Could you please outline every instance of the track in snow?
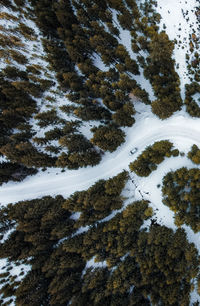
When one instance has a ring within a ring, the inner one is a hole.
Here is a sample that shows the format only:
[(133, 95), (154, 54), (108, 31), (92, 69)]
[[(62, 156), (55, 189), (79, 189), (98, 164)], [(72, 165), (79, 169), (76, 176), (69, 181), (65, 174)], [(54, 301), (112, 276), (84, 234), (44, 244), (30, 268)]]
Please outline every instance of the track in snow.
[[(135, 159), (148, 145), (152, 144), (156, 141), (167, 139), (171, 140), (179, 149), (187, 152), (191, 146), (191, 145), (196, 144), (200, 146), (200, 119), (194, 119), (189, 117), (185, 117), (181, 115), (176, 115), (167, 120), (162, 121), (154, 117), (148, 118), (144, 118), (134, 125), (133, 127), (126, 130), (127, 135), (125, 144), (124, 144), (115, 152), (111, 154), (106, 154), (100, 164), (94, 167), (89, 167), (76, 170), (69, 170), (56, 176), (55, 173), (42, 173), (33, 177), (30, 177), (20, 183), (12, 183), (4, 184), (0, 189), (0, 200), (1, 204), (13, 203), (18, 201), (36, 198), (48, 195), (54, 196), (55, 195), (60, 194), (66, 197), (76, 191), (87, 189), (99, 179), (106, 179), (115, 175), (124, 169), (128, 169), (129, 163)], [(135, 147), (139, 148), (136, 154), (132, 156), (128, 153)]]

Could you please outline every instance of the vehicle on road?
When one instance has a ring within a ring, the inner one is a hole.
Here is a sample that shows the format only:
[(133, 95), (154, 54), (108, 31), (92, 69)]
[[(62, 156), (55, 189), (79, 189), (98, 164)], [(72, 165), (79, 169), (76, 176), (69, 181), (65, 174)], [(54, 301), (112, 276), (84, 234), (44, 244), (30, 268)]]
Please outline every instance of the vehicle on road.
[(131, 150), (130, 151), (130, 155), (134, 155), (138, 150), (138, 148), (136, 147)]

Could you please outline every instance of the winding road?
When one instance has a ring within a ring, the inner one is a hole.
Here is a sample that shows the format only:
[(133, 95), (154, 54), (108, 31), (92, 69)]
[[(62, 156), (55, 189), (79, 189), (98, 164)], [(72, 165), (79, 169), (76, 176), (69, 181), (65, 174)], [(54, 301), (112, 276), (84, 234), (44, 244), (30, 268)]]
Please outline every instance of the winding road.
[[(105, 154), (101, 163), (95, 167), (89, 167), (76, 170), (67, 170), (56, 175), (56, 169), (50, 170), (32, 177), (29, 177), (20, 183), (12, 183), (4, 184), (0, 189), (0, 200), (1, 204), (13, 203), (22, 200), (35, 198), (47, 195), (54, 195), (61, 194), (65, 197), (78, 190), (86, 189), (99, 179), (106, 179), (115, 175), (124, 169), (128, 169), (128, 165), (132, 161), (143, 151), (145, 147), (157, 141), (167, 139), (173, 142), (175, 146), (181, 150), (186, 152), (190, 149), (191, 145), (196, 144), (200, 146), (200, 119), (195, 119), (181, 115), (171, 117), (169, 120), (162, 121), (154, 117), (140, 119), (132, 128), (126, 129), (126, 141), (116, 152)], [(129, 151), (135, 147), (139, 149), (132, 157)]]

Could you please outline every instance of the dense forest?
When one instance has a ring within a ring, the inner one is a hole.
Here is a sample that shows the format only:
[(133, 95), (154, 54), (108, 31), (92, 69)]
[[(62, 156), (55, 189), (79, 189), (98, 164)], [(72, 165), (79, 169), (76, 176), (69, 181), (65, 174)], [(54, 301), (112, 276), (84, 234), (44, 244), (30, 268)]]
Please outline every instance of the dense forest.
[(199, 202), (200, 196), (199, 190), (200, 184), (199, 186), (200, 178), (200, 169), (194, 168), (189, 170), (185, 167), (173, 172), (171, 172), (166, 175), (163, 180), (163, 186), (162, 190), (164, 198), (163, 203), (168, 206), (175, 212), (175, 223), (179, 226), (185, 223), (185, 224), (190, 225), (194, 232), (200, 232), (200, 206)]
[[(94, 166), (100, 162), (104, 151), (113, 152), (125, 141), (125, 127), (131, 127), (135, 121), (135, 109), (131, 96), (140, 103), (151, 104), (153, 113), (163, 119), (168, 117), (181, 108), (181, 101), (178, 76), (174, 69), (174, 61), (172, 57), (174, 46), (164, 31), (159, 32), (160, 15), (155, 11), (156, 1), (145, 1), (144, 5), (136, 1), (123, 0), (101, 1), (91, 1), (68, 0), (55, 2), (51, 0), (41, 1), (10, 1), (1, 1), (2, 10), (1, 18), (9, 27), (0, 26), (0, 35), (1, 57), (4, 62), (0, 75), (1, 89), (0, 100), (2, 133), (0, 147), (0, 153), (4, 158), (1, 167), (6, 170), (7, 175), (1, 175), (1, 183), (10, 180), (21, 180), (27, 175), (35, 173), (39, 169), (49, 167), (56, 167), (74, 169), (81, 167)], [(137, 80), (137, 76), (142, 74), (151, 85), (157, 100), (151, 101), (148, 93)], [(127, 50), (124, 44), (120, 43), (120, 31), (129, 31), (131, 42), (131, 50)], [(84, 125), (87, 132), (83, 133)]]
[[(178, 111), (186, 111), (188, 117), (200, 117), (200, 73), (199, 36), (192, 29), (189, 51), (186, 56), (189, 83), (185, 83), (184, 96), (181, 91), (181, 83), (174, 55), (175, 49), (180, 42), (170, 39), (165, 30), (160, 24), (162, 17), (157, 10), (158, 3), (154, 0), (0, 0), (0, 186), (10, 182), (20, 182), (29, 176), (55, 170), (57, 174), (66, 171), (66, 177), (80, 168), (92, 169), (108, 157), (114, 160), (127, 141), (138, 122), (139, 115), (145, 123), (148, 111), (155, 121), (165, 122)], [(145, 143), (141, 153), (136, 147), (129, 152), (129, 160), (121, 172), (110, 177), (105, 173), (104, 179), (95, 179), (88, 189), (77, 186), (77, 191), (64, 197), (56, 189), (53, 196), (42, 196), (36, 193), (34, 197), (21, 197), (27, 200), (0, 206), (0, 261), (3, 265), (0, 272), (0, 305), (35, 306), (49, 305), (62, 306), (70, 305), (75, 306), (91, 305), (98, 306), (151, 306), (196, 306), (200, 305), (196, 297), (200, 292), (199, 251), (189, 238), (186, 228), (197, 234), (200, 230), (200, 168), (200, 148), (194, 144), (190, 151), (180, 152), (166, 135), (166, 140)], [(158, 220), (157, 205), (148, 199), (149, 192), (141, 192), (139, 182), (154, 174), (161, 163), (167, 158), (177, 160), (182, 159), (194, 164), (192, 170), (185, 167), (166, 173), (155, 189), (163, 195), (161, 205), (174, 213), (174, 228), (169, 228)], [(196, 300), (191, 302), (191, 296), (193, 292)], [(110, 163), (105, 170), (115, 165)], [(83, 181), (88, 178), (85, 171)], [(194, 14), (198, 15), (199, 9)]]
[[(198, 273), (199, 256), (194, 246), (187, 241), (186, 234), (183, 229), (173, 230), (155, 223), (145, 224), (154, 213), (148, 201), (132, 201), (121, 211), (121, 207), (125, 204), (122, 194), (127, 178), (127, 173), (123, 172), (107, 181), (99, 181), (89, 189), (82, 192), (75, 193), (65, 200), (62, 196), (40, 198), (9, 205), (0, 211), (1, 233), (0, 258), (7, 258), (7, 262), (1, 275), (1, 305), (7, 305), (13, 301), (18, 305), (82, 305), (155, 305), (189, 305), (190, 293), (194, 285), (194, 279)], [(28, 272), (21, 270), (20, 275), (13, 275), (12, 270), (13, 263), (20, 267), (28, 266)], [(110, 215), (111, 209), (116, 211), (114, 215)], [(7, 302), (3, 302), (5, 298)]]

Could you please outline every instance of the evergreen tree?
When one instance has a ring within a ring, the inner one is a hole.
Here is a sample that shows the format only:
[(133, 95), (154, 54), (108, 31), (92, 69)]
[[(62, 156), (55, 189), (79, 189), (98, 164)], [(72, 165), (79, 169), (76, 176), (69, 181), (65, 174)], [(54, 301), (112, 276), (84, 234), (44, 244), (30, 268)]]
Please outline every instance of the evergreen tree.
[(131, 171), (134, 171), (137, 175), (142, 176), (147, 176), (153, 171), (157, 169), (157, 165), (161, 163), (164, 159), (165, 157), (169, 157), (173, 155), (177, 156), (177, 152), (175, 155), (175, 150), (172, 150), (173, 144), (167, 140), (156, 142), (151, 146), (148, 146), (138, 157), (136, 160), (129, 165)]
[(91, 140), (92, 143), (96, 145), (102, 149), (106, 151), (110, 151), (111, 152), (115, 151), (117, 147), (121, 145), (125, 140), (124, 138), (125, 136), (124, 132), (115, 126), (114, 125), (102, 126), (102, 125), (97, 128), (96, 127), (91, 129), (94, 134)]
[(200, 196), (199, 191), (200, 184), (199, 183), (200, 173), (199, 169), (192, 169), (188, 170), (187, 168), (180, 168), (174, 172), (170, 172), (164, 177), (163, 182), (163, 186), (162, 190), (164, 197), (163, 203), (169, 207), (175, 212), (175, 222), (177, 226), (181, 226), (184, 223), (188, 225), (192, 228), (194, 232), (198, 232), (200, 228), (200, 211), (199, 200)]
[(187, 241), (185, 231), (179, 228), (175, 233), (169, 228), (162, 226), (152, 226), (149, 233), (141, 232), (137, 243), (131, 252), (135, 257), (141, 272), (141, 285), (144, 286), (143, 292), (145, 296), (149, 296), (151, 301), (153, 304), (174, 305), (178, 304), (189, 305), (190, 298), (191, 282), (196, 275), (198, 268), (198, 260), (197, 251), (194, 246)]
[(132, 107), (131, 103), (125, 103), (122, 108), (118, 109), (112, 116), (113, 121), (120, 126), (129, 126), (129, 127), (133, 125), (135, 121), (135, 120), (132, 116), (135, 112), (133, 106)]

